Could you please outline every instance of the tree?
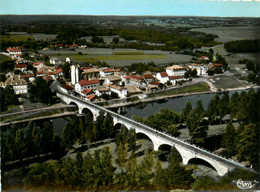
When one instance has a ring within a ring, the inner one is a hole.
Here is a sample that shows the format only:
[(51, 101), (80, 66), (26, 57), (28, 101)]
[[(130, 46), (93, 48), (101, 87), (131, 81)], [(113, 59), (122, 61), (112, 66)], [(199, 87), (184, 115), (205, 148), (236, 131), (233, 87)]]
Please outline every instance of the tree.
[(219, 100), (218, 107), (220, 119), (221, 119), (227, 114), (229, 114), (229, 106), (228, 108), (229, 102), (229, 97), (228, 93), (225, 93), (223, 97)]
[(70, 77), (70, 65), (71, 67), (70, 63), (66, 62), (62, 67), (63, 72), (64, 76), (66, 79), (70, 79), (71, 75)]
[(204, 117), (204, 113), (205, 113), (202, 101), (200, 99), (197, 103), (197, 105), (195, 109), (196, 114), (197, 113), (200, 118), (200, 119)]
[(209, 103), (208, 110), (207, 109), (207, 114), (209, 118), (210, 122), (213, 122), (216, 118), (218, 114), (218, 107), (219, 99), (219, 95), (215, 95), (215, 97), (213, 97)]
[(227, 125), (225, 132), (222, 138), (222, 144), (224, 148), (225, 146), (225, 153), (227, 157), (230, 157), (236, 154), (237, 148), (236, 150), (237, 142), (237, 137), (235, 128), (232, 123), (231, 123)]
[(117, 157), (116, 162), (119, 166), (121, 169), (121, 173), (126, 166), (127, 158), (127, 144), (121, 143), (120, 143), (118, 148), (117, 149)]
[(250, 161), (252, 165), (254, 163), (259, 163), (258, 161), (259, 141), (259, 137), (257, 134), (257, 126), (254, 124), (251, 123), (247, 125), (244, 128), (243, 132), (239, 134), (237, 148), (238, 153), (237, 155), (239, 160), (243, 160)]
[(230, 110), (231, 119), (233, 119), (236, 115), (238, 110), (239, 96), (239, 95), (236, 91), (232, 96), (229, 103), (229, 112)]
[(53, 93), (52, 92), (49, 85), (48, 85), (47, 81), (46, 81), (41, 77), (37, 77), (35, 81), (30, 87), (28, 92), (30, 93), (30, 100), (33, 102), (39, 102), (49, 104), (52, 102)]
[(120, 43), (119, 42), (119, 38), (118, 37), (114, 37), (113, 39), (113, 43), (116, 44)]
[(189, 116), (190, 111), (192, 111), (192, 105), (190, 101), (189, 100), (186, 104), (186, 105), (183, 110), (181, 114), (181, 119), (182, 123), (184, 121), (186, 121), (188, 114)]
[(68, 122), (70, 123), (67, 123), (63, 131), (63, 139), (65, 143), (65, 144), (68, 148), (72, 147), (72, 146), (76, 141), (76, 133), (75, 128), (77, 127), (75, 127), (73, 122)]
[(181, 166), (180, 163), (178, 153), (175, 148), (172, 148), (170, 163), (168, 170), (166, 171), (167, 179), (166, 181), (168, 186), (172, 188), (188, 188), (193, 181), (193, 179), (191, 175), (191, 171), (189, 171), (185, 170), (185, 167)]

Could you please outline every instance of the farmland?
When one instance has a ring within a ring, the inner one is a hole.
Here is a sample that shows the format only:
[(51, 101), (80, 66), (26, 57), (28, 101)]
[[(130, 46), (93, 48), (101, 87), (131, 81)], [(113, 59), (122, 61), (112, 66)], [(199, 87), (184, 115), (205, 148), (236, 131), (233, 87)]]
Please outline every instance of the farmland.
[(10, 41), (8, 40), (19, 41), (25, 41), (29, 38), (34, 39), (34, 37), (30, 35), (1, 35), (0, 38), (1, 40)]
[(11, 58), (3, 55), (0, 55), (0, 64), (5, 63), (3, 62), (11, 60)]

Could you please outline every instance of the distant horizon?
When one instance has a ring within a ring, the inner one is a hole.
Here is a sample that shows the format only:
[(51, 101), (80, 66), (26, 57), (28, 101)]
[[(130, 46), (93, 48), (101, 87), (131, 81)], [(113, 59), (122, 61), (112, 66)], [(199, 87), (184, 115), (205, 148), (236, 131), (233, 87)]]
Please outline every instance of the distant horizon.
[(110, 15), (117, 16), (171, 16), (218, 17), (253, 17), (257, 18), (260, 17), (260, 0), (187, 0), (95, 0), (97, 1), (89, 0), (77, 0), (73, 1), (69, 0), (64, 0), (61, 2), (58, 0), (5, 0), (0, 0), (0, 14), (3, 15), (67, 15), (106, 16)]
[(260, 18), (260, 16), (207, 16), (189, 15), (83, 15), (77, 14), (79, 15), (73, 14), (0, 14), (0, 16), (81, 16), (100, 17), (108, 16), (115, 17), (193, 17), (216, 18)]

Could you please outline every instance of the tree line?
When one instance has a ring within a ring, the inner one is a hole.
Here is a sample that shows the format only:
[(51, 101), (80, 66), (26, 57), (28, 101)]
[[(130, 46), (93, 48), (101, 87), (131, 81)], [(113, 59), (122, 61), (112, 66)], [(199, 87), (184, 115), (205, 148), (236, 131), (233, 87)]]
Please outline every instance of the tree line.
[(234, 41), (225, 42), (224, 47), (228, 52), (239, 53), (256, 53), (260, 51), (260, 40), (238, 40)]

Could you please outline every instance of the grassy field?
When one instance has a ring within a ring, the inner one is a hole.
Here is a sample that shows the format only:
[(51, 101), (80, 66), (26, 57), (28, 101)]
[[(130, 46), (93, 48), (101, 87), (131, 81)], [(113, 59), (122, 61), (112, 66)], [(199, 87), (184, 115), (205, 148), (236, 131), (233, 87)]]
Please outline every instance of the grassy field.
[[(72, 55), (65, 55), (71, 58), (74, 62), (83, 62), (104, 61), (108, 61), (133, 60), (137, 60), (154, 59), (164, 59), (165, 57), (165, 55), (129, 55), (108, 55), (102, 56), (84, 55), (75, 55), (70, 54)], [(63, 59), (66, 57), (63, 55), (53, 55), (51, 56), (57, 57)]]
[(145, 53), (140, 51), (130, 51), (128, 52), (116, 52), (113, 54), (118, 55), (145, 55)]
[(0, 64), (4, 63), (3, 62), (11, 60), (11, 58), (4, 55), (0, 55)]
[(225, 89), (230, 88), (237, 88), (245, 86), (245, 85), (235, 78), (236, 77), (230, 76), (219, 76), (212, 78), (214, 81), (213, 85), (217, 88), (221, 88)]
[(10, 41), (8, 40), (19, 41), (25, 41), (29, 38), (34, 39), (34, 37), (29, 35), (1, 35), (0, 38), (1, 40)]
[(160, 96), (167, 96), (181, 94), (185, 93), (189, 93), (202, 92), (209, 91), (209, 89), (207, 83), (198, 83), (200, 84), (191, 85), (184, 87), (179, 88), (167, 91), (154, 94), (151, 95), (151, 97)]

